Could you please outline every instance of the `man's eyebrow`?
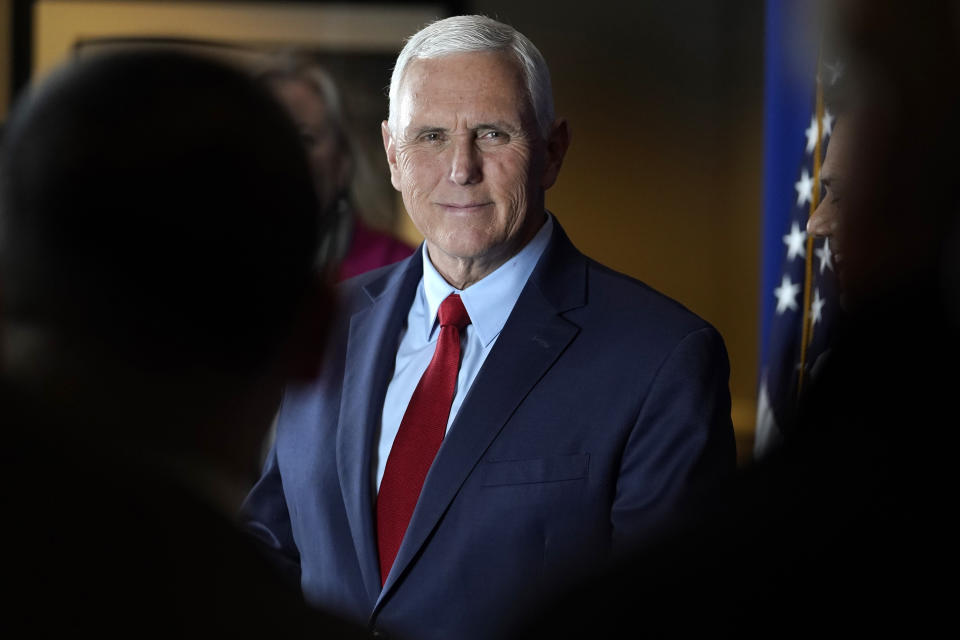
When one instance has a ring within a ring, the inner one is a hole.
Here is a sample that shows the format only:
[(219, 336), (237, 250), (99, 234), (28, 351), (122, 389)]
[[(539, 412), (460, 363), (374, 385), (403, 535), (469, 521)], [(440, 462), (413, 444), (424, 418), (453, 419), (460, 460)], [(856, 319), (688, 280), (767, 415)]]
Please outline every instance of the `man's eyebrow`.
[(509, 133), (515, 133), (520, 130), (516, 126), (504, 121), (495, 121), (488, 123), (480, 123), (471, 128), (474, 130), (484, 130), (489, 129), (505, 131)]
[[(471, 127), (470, 131), (474, 132), (485, 130), (494, 130), (503, 131), (513, 136), (515, 136), (522, 132), (522, 128), (508, 122), (499, 120), (490, 122), (477, 124)], [(441, 126), (427, 125), (419, 125), (421, 126), (411, 127), (406, 130), (406, 137), (414, 139), (426, 133), (449, 133), (449, 129)]]
[(836, 184), (838, 177), (836, 171), (836, 166), (832, 163), (824, 163), (821, 167), (819, 179), (821, 184), (825, 186), (830, 186)]
[(838, 175), (832, 171), (825, 173), (821, 173), (820, 182), (824, 187), (829, 188), (835, 192), (842, 190), (844, 182), (842, 176)]
[(415, 138), (425, 133), (433, 133), (431, 132), (443, 133), (448, 132), (446, 128), (438, 126), (424, 125), (413, 128), (408, 128), (406, 132), (407, 136)]

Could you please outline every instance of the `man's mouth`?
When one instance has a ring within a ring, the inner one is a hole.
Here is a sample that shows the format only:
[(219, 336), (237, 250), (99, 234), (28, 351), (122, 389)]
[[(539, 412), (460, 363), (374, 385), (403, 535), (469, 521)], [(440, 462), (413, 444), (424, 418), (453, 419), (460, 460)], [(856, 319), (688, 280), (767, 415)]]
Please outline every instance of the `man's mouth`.
[(471, 203), (439, 203), (441, 207), (450, 209), (468, 211), (472, 209), (476, 209), (491, 205), (493, 202), (473, 202)]

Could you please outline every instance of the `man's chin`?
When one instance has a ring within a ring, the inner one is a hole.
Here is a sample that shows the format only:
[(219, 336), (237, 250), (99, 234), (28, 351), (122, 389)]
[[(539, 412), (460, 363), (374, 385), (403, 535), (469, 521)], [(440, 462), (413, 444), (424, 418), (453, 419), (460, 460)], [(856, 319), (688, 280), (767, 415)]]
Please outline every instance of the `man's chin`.
[(474, 266), (479, 267), (488, 261), (488, 257), (483, 251), (471, 251), (470, 248), (460, 247), (448, 247), (430, 252), (430, 259), (439, 270), (445, 265), (452, 265), (454, 264), (472, 267)]

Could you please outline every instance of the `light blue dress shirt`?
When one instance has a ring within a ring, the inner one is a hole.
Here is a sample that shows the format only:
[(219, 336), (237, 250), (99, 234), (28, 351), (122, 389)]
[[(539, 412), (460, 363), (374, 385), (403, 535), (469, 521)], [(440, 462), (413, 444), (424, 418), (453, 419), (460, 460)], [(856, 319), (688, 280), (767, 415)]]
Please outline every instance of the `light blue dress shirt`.
[(452, 293), (459, 294), (471, 320), (461, 340), (461, 360), (456, 389), (447, 424), (449, 430), (470, 387), (501, 331), (529, 277), (549, 242), (553, 227), (552, 217), (548, 212), (546, 221), (531, 241), (514, 256), (488, 275), (464, 290), (457, 290), (443, 278), (430, 261), (425, 243), (422, 250), (423, 274), (400, 337), (393, 374), (385, 395), (378, 449), (375, 457), (376, 483), (378, 492), (389, 454), (407, 406), (420, 379), (433, 357), (439, 332), (437, 314), (441, 302)]

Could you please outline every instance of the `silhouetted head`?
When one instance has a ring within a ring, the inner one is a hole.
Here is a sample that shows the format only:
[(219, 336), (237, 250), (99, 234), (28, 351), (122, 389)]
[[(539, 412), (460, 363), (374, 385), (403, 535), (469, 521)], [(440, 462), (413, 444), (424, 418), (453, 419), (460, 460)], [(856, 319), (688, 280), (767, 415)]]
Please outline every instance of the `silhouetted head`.
[(290, 325), (314, 274), (318, 224), (310, 172), (295, 128), (272, 98), (239, 72), (215, 62), (170, 52), (144, 52), (87, 59), (62, 69), (22, 100), (9, 121), (2, 161), (0, 251), (3, 299), (8, 322), (92, 339), (150, 368), (177, 369), (189, 361), (238, 372), (260, 368)]
[[(312, 336), (322, 336), (329, 312), (326, 287), (318, 276), (318, 218), (310, 169), (296, 129), (275, 99), (245, 74), (222, 63), (168, 51), (144, 51), (94, 57), (67, 65), (21, 99), (7, 124), (0, 164), (0, 302), (3, 308), (4, 365), (8, 378), (94, 388), (99, 378), (129, 387), (117, 390), (118, 401), (128, 393), (141, 398), (165, 384), (179, 394), (204, 385), (182, 411), (197, 411), (197, 397), (222, 402), (237, 390), (278, 372), (277, 358), (290, 356), (291, 333), (309, 323)], [(298, 352), (313, 354), (316, 341), (298, 344)]]

